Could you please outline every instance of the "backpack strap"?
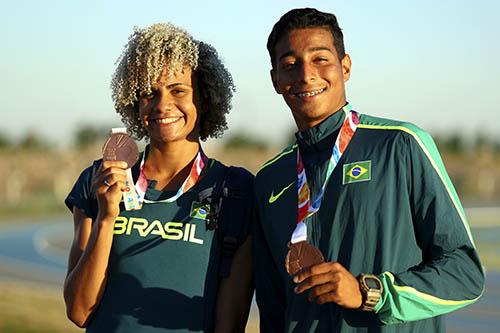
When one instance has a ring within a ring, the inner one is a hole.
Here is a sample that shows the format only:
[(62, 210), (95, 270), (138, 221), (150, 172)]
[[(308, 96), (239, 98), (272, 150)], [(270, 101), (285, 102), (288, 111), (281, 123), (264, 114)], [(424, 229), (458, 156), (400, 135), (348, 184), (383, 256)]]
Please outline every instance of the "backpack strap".
[(219, 224), (219, 217), (222, 204), (222, 200), (224, 195), (224, 189), (228, 172), (228, 168), (224, 168), (222, 180), (221, 182), (217, 182), (213, 187), (205, 189), (199, 193), (199, 198), (200, 202), (208, 202), (210, 206), (209, 212), (206, 218), (206, 228), (209, 230), (214, 230), (218, 228)]
[(252, 218), (253, 202), (253, 175), (244, 168), (231, 166), (227, 171), (223, 187), (223, 193), (219, 215), (221, 230), (221, 259), (219, 273), (219, 277), (227, 277), (230, 273), (232, 260), (236, 251), (243, 243), (247, 238)]
[(208, 202), (210, 205), (210, 210), (206, 219), (206, 226), (208, 230), (219, 229), (219, 239), (221, 243), (221, 258), (219, 272), (219, 277), (225, 277), (229, 276), (231, 267), (232, 259), (239, 246), (245, 241), (249, 231), (251, 220), (253, 205), (253, 175), (244, 168), (231, 166), (225, 169), (222, 181), (215, 184), (215, 186), (199, 193), (199, 198), (201, 202)]

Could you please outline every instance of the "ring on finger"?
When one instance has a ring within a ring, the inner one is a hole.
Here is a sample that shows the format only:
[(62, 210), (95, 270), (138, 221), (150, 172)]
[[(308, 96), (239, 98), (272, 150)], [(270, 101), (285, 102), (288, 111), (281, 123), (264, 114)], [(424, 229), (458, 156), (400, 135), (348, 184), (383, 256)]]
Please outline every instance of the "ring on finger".
[(104, 181), (103, 179), (103, 184), (109, 187), (112, 185), (105, 179)]

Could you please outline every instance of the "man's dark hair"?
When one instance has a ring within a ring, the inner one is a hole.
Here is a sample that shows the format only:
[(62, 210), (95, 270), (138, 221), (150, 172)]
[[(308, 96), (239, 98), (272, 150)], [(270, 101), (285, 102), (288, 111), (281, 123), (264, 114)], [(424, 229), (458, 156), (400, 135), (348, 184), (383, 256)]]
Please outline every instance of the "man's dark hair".
[(291, 10), (282, 16), (278, 22), (274, 26), (268, 38), (267, 47), (271, 59), (272, 67), (274, 68), (276, 58), (275, 57), (275, 47), (279, 40), (285, 35), (296, 29), (311, 28), (321, 27), (329, 30), (332, 35), (334, 44), (339, 60), (343, 59), (345, 55), (345, 52), (342, 32), (335, 15), (330, 13), (321, 12), (313, 8), (301, 8)]

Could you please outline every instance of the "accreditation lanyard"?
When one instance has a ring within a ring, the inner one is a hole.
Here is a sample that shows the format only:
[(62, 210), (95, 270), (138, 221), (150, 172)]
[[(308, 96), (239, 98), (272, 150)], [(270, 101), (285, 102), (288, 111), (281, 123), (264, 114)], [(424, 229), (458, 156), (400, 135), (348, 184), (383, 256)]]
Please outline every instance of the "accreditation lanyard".
[(325, 189), (330, 177), (351, 140), (356, 130), (359, 123), (358, 113), (352, 109), (348, 103), (343, 109), (346, 114), (346, 118), (343, 123), (335, 142), (329, 161), (325, 179), (320, 191), (315, 199), (311, 200), (311, 193), (308, 184), (305, 170), (299, 149), (297, 146), (297, 178), (298, 200), (298, 222), (291, 239), (292, 244), (307, 240), (307, 232), (306, 219), (316, 213), (319, 209), (324, 195)]
[(135, 185), (136, 191), (138, 195), (138, 199), (142, 207), (142, 203), (154, 203), (173, 202), (183, 194), (193, 187), (197, 183), (204, 168), (206, 164), (208, 159), (200, 146), (200, 148), (194, 162), (193, 163), (189, 174), (175, 195), (169, 198), (157, 201), (149, 200), (145, 198), (145, 194), (148, 186), (147, 179), (143, 171), (144, 167), (145, 157), (145, 153), (143, 154), (140, 166), (140, 171), (138, 179)]

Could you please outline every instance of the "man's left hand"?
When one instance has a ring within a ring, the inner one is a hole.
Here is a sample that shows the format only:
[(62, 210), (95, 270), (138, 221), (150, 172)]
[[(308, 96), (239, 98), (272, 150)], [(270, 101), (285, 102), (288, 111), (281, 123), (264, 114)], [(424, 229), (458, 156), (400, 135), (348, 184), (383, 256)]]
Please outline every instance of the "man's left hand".
[(319, 304), (333, 302), (346, 309), (358, 309), (362, 304), (362, 296), (358, 280), (345, 268), (339, 262), (326, 262), (305, 269), (298, 273), (292, 280), (298, 284), (294, 290), (297, 294), (310, 290), (308, 298), (310, 302), (314, 301)]

